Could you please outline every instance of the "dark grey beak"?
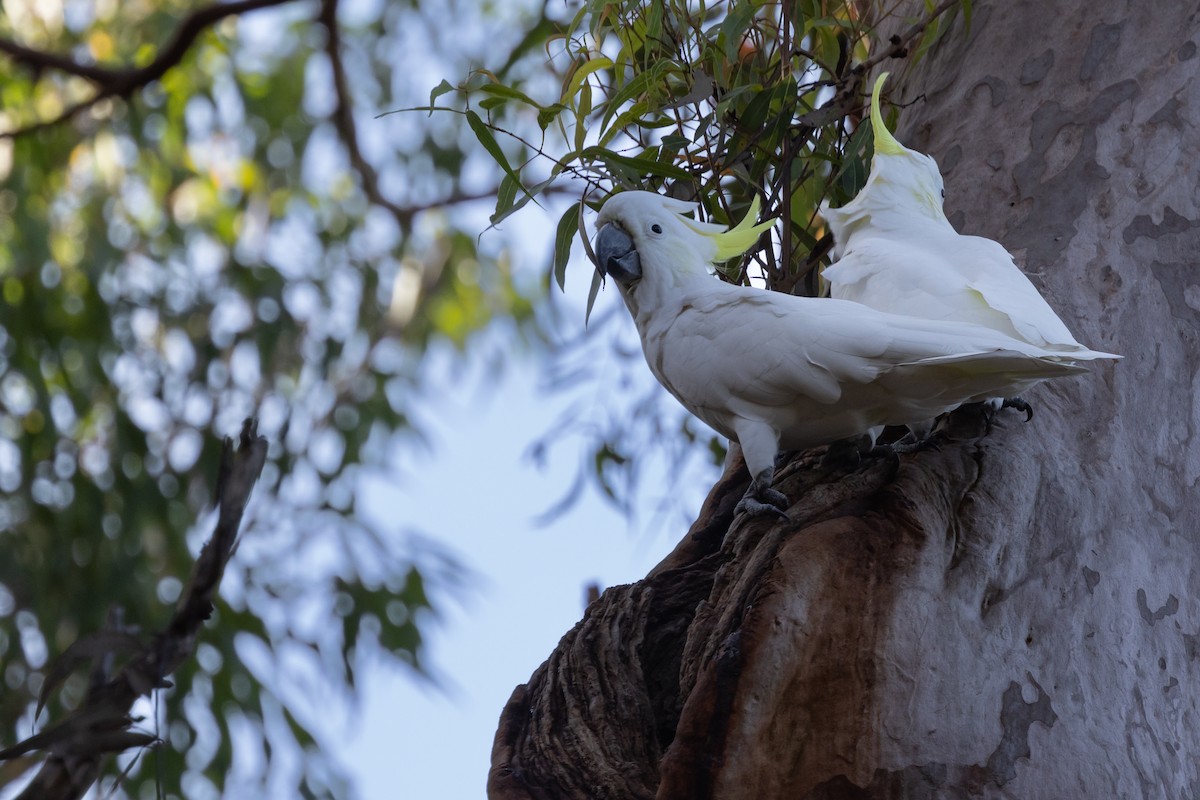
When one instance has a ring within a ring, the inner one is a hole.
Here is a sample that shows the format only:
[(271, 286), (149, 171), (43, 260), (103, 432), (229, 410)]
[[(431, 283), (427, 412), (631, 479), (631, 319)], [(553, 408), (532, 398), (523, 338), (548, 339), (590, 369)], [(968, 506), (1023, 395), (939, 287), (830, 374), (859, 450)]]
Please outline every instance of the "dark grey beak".
[(597, 267), (602, 276), (610, 275), (625, 287), (641, 279), (642, 273), (639, 257), (632, 240), (624, 230), (616, 223), (608, 223), (599, 229), (594, 240), (594, 248), (597, 261)]

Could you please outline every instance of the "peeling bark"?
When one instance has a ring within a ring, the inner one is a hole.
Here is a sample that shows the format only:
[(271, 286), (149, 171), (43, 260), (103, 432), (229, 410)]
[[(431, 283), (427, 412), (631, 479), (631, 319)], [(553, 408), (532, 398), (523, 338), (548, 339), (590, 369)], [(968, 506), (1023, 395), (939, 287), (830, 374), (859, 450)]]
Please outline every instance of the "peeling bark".
[(1200, 685), (1200, 534), (1200, 372), (1200, 148), (1199, 11), (1178, 3), (1147, 10), (1115, 0), (976, 2), (971, 31), (957, 30), (897, 80), (895, 100), (907, 103), (898, 137), (938, 159), (946, 178), (948, 211), (957, 228), (1004, 242), (1083, 343), (1128, 356), (1081, 378), (1047, 383), (1030, 393), (1038, 414), (1028, 425), (1006, 412), (991, 429), (971, 411), (957, 411), (943, 447), (894, 459), (872, 459), (851, 473), (821, 470), (817, 452), (797, 454), (776, 482), (795, 501), (788, 524), (731, 517), (748, 479), (740, 462), (730, 464), (684, 541), (644, 581), (607, 590), (503, 711), (488, 788), (490, 798), (939, 798), (1194, 797), (1200, 795), (1200, 713), (1193, 687)]

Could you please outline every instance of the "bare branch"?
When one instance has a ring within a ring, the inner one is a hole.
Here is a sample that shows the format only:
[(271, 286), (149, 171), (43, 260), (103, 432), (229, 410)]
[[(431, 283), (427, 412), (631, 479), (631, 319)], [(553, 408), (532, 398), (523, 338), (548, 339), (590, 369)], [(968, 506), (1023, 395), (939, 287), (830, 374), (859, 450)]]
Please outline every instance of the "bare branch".
[[(236, 448), (227, 438), (217, 479), (218, 520), (213, 536), (198, 556), (190, 581), (167, 628), (139, 649), (113, 678), (95, 683), (78, 709), (58, 723), (0, 753), (0, 759), (13, 758), (38, 750), (50, 754), (41, 769), (19, 798), (25, 800), (74, 800), (84, 795), (99, 776), (103, 758), (129, 748), (150, 745), (156, 737), (130, 729), (140, 720), (130, 717), (130, 708), (139, 697), (172, 685), (166, 678), (194, 654), (198, 632), (212, 613), (215, 598), (226, 565), (236, 547), (238, 531), (247, 502), (264, 465), (268, 446), (266, 439), (257, 435), (257, 421), (246, 419)], [(92, 637), (88, 649), (98, 656), (99, 639)], [(118, 637), (118, 644), (128, 647), (128, 638)]]
[(198, 36), (205, 30), (226, 17), (233, 16), (268, 7), (286, 4), (295, 0), (239, 0), (238, 2), (218, 3), (199, 8), (186, 17), (154, 60), (143, 67), (107, 68), (81, 64), (68, 57), (34, 50), (8, 40), (0, 40), (0, 50), (18, 62), (36, 69), (51, 68), (88, 79), (98, 86), (98, 90), (93, 96), (69, 107), (54, 118), (5, 132), (0, 132), (0, 139), (13, 139), (59, 125), (72, 119), (106, 99), (117, 97), (127, 97), (137, 90), (160, 78), (172, 68), (180, 63)]
[(318, 21), (327, 29), (326, 52), (330, 61), (336, 100), (333, 118), (336, 128), (346, 148), (352, 166), (359, 175), (363, 192), (372, 203), (389, 211), (404, 231), (410, 227), (415, 210), (400, 207), (385, 197), (380, 190), (377, 172), (363, 154), (359, 145), (351, 98), (344, 63), (341, 57), (341, 39), (336, 17), (339, 0), (322, 0)]
[(0, 52), (8, 55), (11, 60), (18, 64), (26, 67), (37, 74), (48, 68), (84, 78), (96, 84), (103, 85), (113, 80), (118, 71), (111, 68), (81, 63), (67, 56), (29, 48), (12, 40), (0, 37)]

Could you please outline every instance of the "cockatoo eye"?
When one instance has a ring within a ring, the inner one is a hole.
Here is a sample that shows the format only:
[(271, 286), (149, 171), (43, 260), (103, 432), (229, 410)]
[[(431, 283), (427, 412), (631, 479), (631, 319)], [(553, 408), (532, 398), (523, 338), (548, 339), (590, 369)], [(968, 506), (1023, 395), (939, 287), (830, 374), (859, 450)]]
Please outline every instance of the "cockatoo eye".
[(941, 191), (941, 196), (944, 201), (945, 196), (945, 192), (944, 187)]
[(650, 229), (653, 233), (657, 234), (661, 234), (662, 230), (661, 226), (657, 224), (653, 224)]

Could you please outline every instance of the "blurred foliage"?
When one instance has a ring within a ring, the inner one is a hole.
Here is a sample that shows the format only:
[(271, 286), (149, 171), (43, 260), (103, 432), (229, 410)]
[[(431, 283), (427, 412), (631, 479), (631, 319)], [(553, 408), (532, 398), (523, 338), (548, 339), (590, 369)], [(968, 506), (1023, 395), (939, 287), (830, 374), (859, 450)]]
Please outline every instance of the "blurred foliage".
[[(925, 0), (921, 17), (893, 20), (904, 33), (882, 43), (873, 39), (877, 26), (899, 13), (897, 0), (589, 0), (571, 5), (575, 13), (553, 34), (531, 31), (559, 77), (557, 86), (478, 69), (456, 86), (445, 80), (431, 93), (428, 111), (462, 116), (503, 175), (492, 219), (498, 225), (550, 192), (568, 193), (577, 201), (563, 209), (553, 236), (554, 254), (547, 280), (564, 286), (575, 240), (587, 247), (585, 207), (596, 211), (610, 193), (643, 188), (699, 203), (700, 218), (730, 225), (744, 217), (754, 196), (761, 198), (764, 216), (779, 219), (775, 232), (745, 256), (718, 269), (725, 280), (810, 296), (821, 294), (820, 269), (832, 245), (817, 211), (824, 200), (837, 207), (852, 199), (867, 179), (872, 151), (871, 126), (858, 124), (865, 114), (867, 76), (875, 66), (918, 59), (961, 12), (970, 20), (971, 0)], [(644, 503), (646, 465), (656, 455), (668, 475), (681, 476), (699, 459), (719, 464), (725, 453), (725, 441), (670, 403), (664, 408), (658, 386), (632, 393), (644, 368), (635, 339), (610, 337), (606, 345), (627, 356), (612, 375), (592, 336), (560, 343), (549, 385), (561, 390), (584, 386), (584, 395), (532, 449), (535, 459), (564, 438), (580, 438), (589, 450), (575, 488), (548, 515), (568, 509), (585, 479), (627, 512)], [(591, 282), (585, 317), (590, 317), (602, 280), (589, 262), (581, 263)], [(600, 404), (594, 400), (600, 384), (615, 387)], [(671, 487), (649, 487), (660, 499), (669, 502)]]
[[(420, 100), (441, 75), (460, 73), (508, 48), (514, 70), (529, 58), (522, 32), (547, 24), (539, 5), (459, 2), (271, 2), (204, 27), (161, 78), (93, 104), (89, 69), (143, 67), (163, 55), (195, 4), (179, 1), (16, 0), (0, 17), (0, 357), (0, 746), (26, 737), (34, 727), (33, 704), (53, 659), (82, 634), (103, 629), (111, 609), (121, 608), (125, 624), (146, 633), (162, 627), (212, 523), (200, 517), (211, 504), (221, 435), (234, 434), (245, 416), (258, 414), (272, 454), (200, 652), (142, 726), (166, 740), (159, 752), (145, 754), (113, 797), (266, 796), (347, 796), (347, 780), (320, 748), (327, 724), (317, 698), (348, 694), (363, 656), (379, 654), (421, 670), (421, 643), (438, 587), (454, 588), (462, 573), (451, 556), (399, 529), (377, 527), (355, 512), (362, 470), (386, 467), (391, 450), (421, 444), (410, 417), (430, 347), (466, 353), (483, 330), (499, 320), (518, 343), (535, 341), (534, 308), (545, 287), (515, 276), (502, 244), (446, 211), (471, 198), (496, 196), (498, 178), (469, 130), (448, 119), (374, 119), (379, 110)], [(68, 713), (87, 687), (80, 673), (55, 694), (39, 722)], [(78, 104), (86, 106), (67, 120), (22, 133)], [(0, 787), (16, 778), (24, 764), (0, 765)], [(346, 97), (335, 92), (335, 57), (346, 74)], [(444, 25), (455, 16), (476, 20), (466, 34)], [(337, 116), (340, 102), (354, 109), (349, 126)], [(291, 768), (274, 769), (279, 753), (290, 753)]]

